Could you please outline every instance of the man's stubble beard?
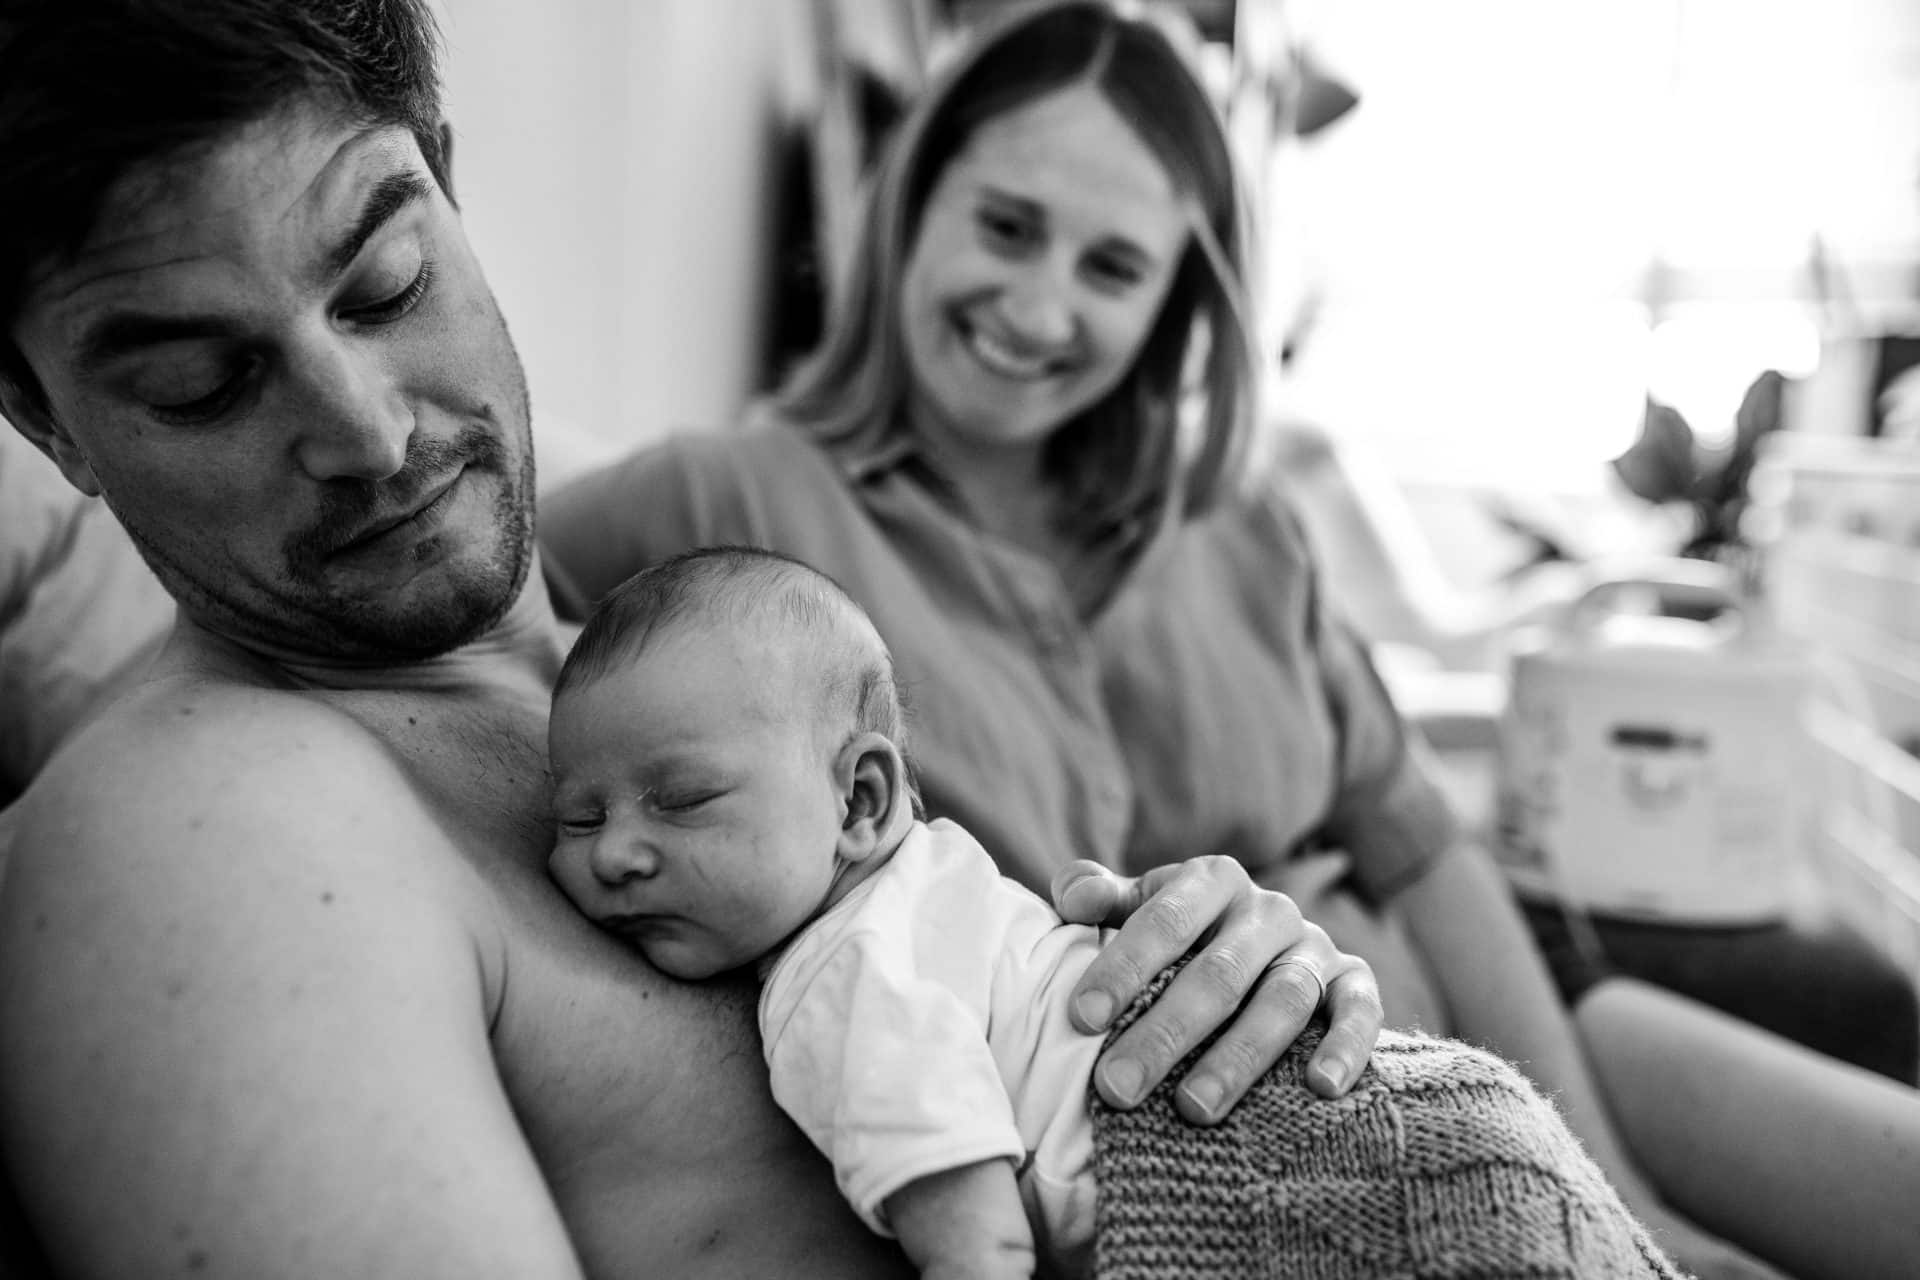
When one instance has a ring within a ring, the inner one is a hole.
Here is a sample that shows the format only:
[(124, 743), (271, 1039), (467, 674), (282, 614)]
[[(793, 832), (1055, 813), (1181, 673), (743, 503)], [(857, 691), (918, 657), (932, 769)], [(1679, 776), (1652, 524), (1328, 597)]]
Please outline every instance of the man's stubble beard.
[[(247, 645), (327, 661), (375, 664), (426, 660), (482, 637), (508, 613), (524, 586), (535, 554), (534, 521), (536, 471), (531, 436), (530, 399), (517, 355), (509, 343), (518, 422), (501, 432), (467, 425), (450, 441), (411, 441), (401, 471), (379, 482), (335, 482), (315, 523), (288, 538), (283, 547), (281, 577), (262, 592), (241, 596), (169, 551), (105, 491), (103, 496), (164, 588), (199, 626)], [(427, 570), (446, 579), (427, 604), (395, 604), (324, 585), (325, 556), (383, 507), (408, 506), (425, 484), (443, 476), (448, 463), (456, 461), (468, 468), (461, 485), (492, 474), (502, 481), (487, 528), (495, 547), (483, 561)], [(514, 467), (509, 439), (517, 434), (524, 454)]]
[[(288, 540), (284, 556), (289, 581), (312, 584), (300, 612), (322, 624), (337, 656), (400, 661), (433, 657), (479, 638), (505, 617), (526, 581), (534, 552), (535, 463), (530, 439), (523, 439), (524, 451), (516, 468), (502, 437), (471, 426), (450, 442), (429, 441), (410, 453), (401, 471), (365, 496), (330, 494), (317, 525)], [(411, 505), (426, 484), (443, 475), (450, 464), (467, 468), (461, 484), (492, 476), (501, 482), (485, 532), (493, 548), (477, 565), (458, 558), (456, 565), (426, 571), (440, 578), (425, 604), (396, 604), (355, 592), (329, 589), (324, 584), (327, 555), (383, 504), (382, 494), (400, 494), (402, 506)]]

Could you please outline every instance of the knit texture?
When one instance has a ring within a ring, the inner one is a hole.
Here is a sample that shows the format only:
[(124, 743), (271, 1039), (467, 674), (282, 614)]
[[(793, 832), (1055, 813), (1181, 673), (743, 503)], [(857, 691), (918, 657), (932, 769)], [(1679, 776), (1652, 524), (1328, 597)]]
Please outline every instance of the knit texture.
[[(1549, 1101), (1506, 1061), (1458, 1042), (1386, 1032), (1353, 1091), (1340, 1100), (1323, 1100), (1308, 1090), (1303, 1072), (1321, 1033), (1313, 1026), (1219, 1126), (1198, 1129), (1183, 1122), (1173, 1108), (1174, 1085), (1192, 1058), (1133, 1112), (1115, 1111), (1091, 1093), (1098, 1195), (1093, 1269), (1097, 1280), (1443, 1280), (1586, 1277), (1682, 1277), (1636, 1221)], [(1115, 1033), (1144, 1007), (1137, 1003)]]

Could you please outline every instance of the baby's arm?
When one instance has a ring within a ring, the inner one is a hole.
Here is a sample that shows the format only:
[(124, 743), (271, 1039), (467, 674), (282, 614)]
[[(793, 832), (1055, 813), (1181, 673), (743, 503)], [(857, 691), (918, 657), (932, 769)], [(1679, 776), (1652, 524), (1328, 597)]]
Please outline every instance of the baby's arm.
[(762, 1035), (775, 1099), (833, 1164), (840, 1191), (862, 1219), (879, 1234), (896, 1237), (927, 1276), (1031, 1276), (1035, 1251), (1014, 1171), (1028, 1150), (986, 1037), (985, 1014), (976, 1001), (921, 967), (900, 945), (902, 929), (852, 929), (834, 936), (819, 925), (801, 935), (766, 977), (760, 1009)]
[(996, 1158), (925, 1176), (904, 1185), (885, 1200), (885, 1210), (900, 1242), (924, 1280), (999, 1280), (1008, 1276), (1027, 1280), (1035, 1271), (1034, 1245), (1010, 1161)]

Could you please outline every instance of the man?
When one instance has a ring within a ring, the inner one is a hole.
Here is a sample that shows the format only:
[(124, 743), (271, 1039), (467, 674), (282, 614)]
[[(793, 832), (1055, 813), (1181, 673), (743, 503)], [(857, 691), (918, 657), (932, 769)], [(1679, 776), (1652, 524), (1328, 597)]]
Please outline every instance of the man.
[[(824, 1165), (771, 1104), (754, 1040), (750, 988), (666, 981), (574, 913), (548, 881), (544, 743), (547, 696), (564, 651), (534, 556), (527, 396), (516, 354), (451, 204), (428, 21), (421, 0), (210, 0), (198, 5), (15, 0), (0, 21), (0, 269), (0, 409), (82, 492), (102, 494), (182, 613), (148, 678), (66, 746), (23, 798), (0, 907), (0, 1131), (29, 1232), (61, 1274), (280, 1277), (887, 1275), (905, 1264), (843, 1208)], [(1167, 876), (1087, 980), (1111, 1007), (1205, 931), (1212, 941), (1154, 1013), (1107, 1057), (1102, 1090), (1135, 1099), (1206, 1029), (1255, 991), (1203, 1068), (1233, 1098), (1298, 1030), (1326, 978), (1347, 1083), (1380, 1022), (1371, 973), (1227, 864), (1213, 859)], [(1075, 914), (1097, 918), (1145, 895), (1145, 886), (1098, 877), (1076, 882)]]

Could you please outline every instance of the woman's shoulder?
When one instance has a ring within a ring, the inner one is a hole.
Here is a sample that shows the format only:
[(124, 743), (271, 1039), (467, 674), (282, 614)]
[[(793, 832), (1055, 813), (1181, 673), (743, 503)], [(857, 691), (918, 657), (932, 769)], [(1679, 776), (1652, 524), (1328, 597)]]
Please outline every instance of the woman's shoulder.
[(1207, 554), (1249, 557), (1262, 569), (1293, 565), (1311, 566), (1313, 557), (1306, 530), (1281, 473), (1265, 470), (1222, 497), (1208, 513), (1186, 525), (1190, 540), (1203, 545)]
[(547, 506), (561, 514), (583, 504), (603, 511), (624, 500), (643, 499), (651, 505), (704, 507), (766, 503), (821, 502), (837, 477), (831, 460), (819, 447), (798, 432), (774, 421), (715, 429), (678, 429), (638, 446), (616, 460), (560, 485)]
[(842, 478), (831, 456), (802, 433), (778, 421), (753, 421), (729, 429), (679, 432), (665, 438), (633, 455), (632, 464), (660, 478), (705, 489), (734, 489), (793, 500), (821, 501), (823, 491), (838, 487)]
[(826, 460), (820, 449), (804, 436), (779, 421), (754, 419), (738, 425), (718, 428), (679, 428), (641, 446), (628, 456), (631, 460), (655, 466), (677, 466), (707, 470), (735, 470), (754, 471), (775, 466), (818, 464)]
[(1122, 593), (1116, 618), (1129, 618), (1151, 629), (1160, 630), (1170, 618), (1184, 618), (1188, 626), (1213, 626), (1229, 615), (1258, 619), (1258, 629), (1293, 634), (1317, 588), (1318, 566), (1304, 530), (1285, 493), (1268, 481), (1223, 494), (1212, 508), (1185, 521), (1160, 547), (1149, 550), (1131, 586)]
[(802, 435), (779, 425), (758, 425), (715, 431), (677, 433), (649, 443), (611, 465), (575, 479), (541, 500), (540, 531), (551, 583), (564, 583), (564, 598), (594, 599), (645, 565), (692, 546), (739, 543), (773, 546), (802, 556), (858, 519), (857, 499), (832, 460)]

